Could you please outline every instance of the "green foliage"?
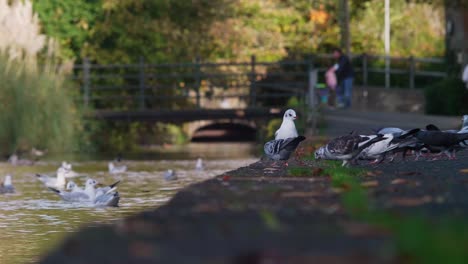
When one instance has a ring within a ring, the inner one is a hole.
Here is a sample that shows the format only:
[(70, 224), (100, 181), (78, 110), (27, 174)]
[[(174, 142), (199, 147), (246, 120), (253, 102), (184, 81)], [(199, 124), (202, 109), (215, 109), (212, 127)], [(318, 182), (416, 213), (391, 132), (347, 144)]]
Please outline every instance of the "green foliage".
[[(391, 0), (391, 54), (394, 56), (409, 56), (411, 55), (419, 57), (436, 56), (443, 56), (444, 52), (445, 41), (444, 37), (445, 31), (444, 15), (443, 8), (437, 8), (429, 4), (422, 3), (418, 4), (414, 3), (409, 3), (405, 0)], [(384, 1), (378, 0), (373, 0), (361, 3), (362, 9), (355, 11), (355, 15), (352, 19), (350, 27), (352, 39), (352, 49), (353, 53), (384, 54), (384, 43), (382, 37), (384, 25)]]
[(466, 102), (468, 102), (468, 89), (466, 89), (464, 84), (458, 76), (454, 77), (451, 77), (427, 87), (425, 90), (426, 104), (426, 113), (430, 114), (447, 115), (460, 115), (468, 113), (468, 106)]
[(308, 167), (291, 167), (286, 171), (288, 171), (288, 175), (298, 177), (304, 176), (308, 176), (312, 175), (312, 169)]
[(69, 1), (63, 0), (49, 0), (47, 1), (33, 1), (33, 7), (38, 14), (45, 33), (49, 36), (53, 37), (59, 41), (61, 48), (61, 55), (67, 58), (79, 58), (83, 55), (82, 52), (83, 48), (87, 46), (90, 40), (91, 30), (94, 28), (96, 20), (103, 15), (100, 0)]
[(0, 56), (0, 78), (3, 82), (0, 86), (0, 137), (1, 153), (11, 153), (15, 151), (28, 151), (32, 148), (47, 149), (51, 152), (70, 151), (77, 147), (77, 135), (84, 133), (80, 111), (74, 103), (70, 91), (70, 85), (64, 81), (62, 75), (45, 70), (38, 70), (35, 66), (19, 60), (11, 60), (4, 56)]

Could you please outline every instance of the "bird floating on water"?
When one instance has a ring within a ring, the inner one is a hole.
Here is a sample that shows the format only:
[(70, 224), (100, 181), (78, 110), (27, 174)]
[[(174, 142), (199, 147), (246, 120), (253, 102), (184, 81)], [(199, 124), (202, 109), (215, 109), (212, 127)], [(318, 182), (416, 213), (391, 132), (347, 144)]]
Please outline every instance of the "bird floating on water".
[(123, 173), (127, 171), (127, 166), (123, 165), (119, 166), (114, 165), (114, 163), (109, 161), (108, 166), (109, 173), (114, 174), (118, 174)]
[(204, 170), (203, 160), (200, 158), (198, 158), (196, 162), (195, 169), (195, 170), (200, 171)]
[(172, 169), (168, 169), (164, 174), (164, 178), (166, 181), (170, 181), (177, 180), (178, 178), (176, 173)]
[(11, 175), (6, 175), (4, 180), (2, 184), (1, 182), (0, 189), (0, 194), (10, 193), (14, 193), (15, 191), (15, 189), (12, 183), (12, 179)]

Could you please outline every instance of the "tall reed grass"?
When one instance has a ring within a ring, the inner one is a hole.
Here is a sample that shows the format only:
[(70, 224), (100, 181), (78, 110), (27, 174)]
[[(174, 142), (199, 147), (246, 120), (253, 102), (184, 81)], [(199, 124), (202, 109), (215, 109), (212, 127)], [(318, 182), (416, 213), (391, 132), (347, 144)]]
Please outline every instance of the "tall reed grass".
[[(33, 13), (31, 1), (16, 1), (0, 0), (0, 57), (0, 152), (7, 153), (26, 151), (32, 148), (47, 149), (51, 151), (71, 151), (76, 144), (76, 140), (80, 135), (83, 126), (80, 112), (74, 102), (63, 73), (57, 69), (56, 53), (54, 41), (41, 34), (37, 15)], [(43, 59), (38, 59), (41, 54)]]

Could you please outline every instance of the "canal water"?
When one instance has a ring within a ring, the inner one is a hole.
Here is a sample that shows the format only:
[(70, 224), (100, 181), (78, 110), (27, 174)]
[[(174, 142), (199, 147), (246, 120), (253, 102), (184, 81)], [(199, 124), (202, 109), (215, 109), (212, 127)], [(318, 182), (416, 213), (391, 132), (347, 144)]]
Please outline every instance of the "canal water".
[[(58, 196), (47, 189), (35, 178), (35, 173), (43, 173), (51, 175), (56, 171), (62, 160), (58, 157), (38, 162), (32, 166), (15, 166), (5, 163), (0, 163), (0, 178), (7, 174), (12, 174), (16, 193), (7, 195), (0, 195), (0, 263), (5, 264), (28, 263), (36, 262), (42, 256), (51, 250), (67, 236), (83, 227), (113, 222), (130, 215), (146, 210), (151, 210), (166, 203), (177, 191), (188, 185), (208, 179), (229, 170), (244, 166), (256, 161), (255, 154), (256, 150), (254, 145), (250, 143), (200, 143), (177, 147), (170, 147), (153, 149), (151, 154), (141, 155), (124, 155), (124, 164), (128, 166), (128, 172), (116, 175), (109, 174), (107, 170), (108, 159), (102, 160), (79, 157), (74, 160), (66, 160), (73, 164), (73, 170), (86, 176), (72, 179), (82, 185), (88, 176), (104, 184), (109, 184), (121, 179), (118, 190), (121, 197), (119, 208), (95, 208), (61, 201)], [(163, 178), (163, 173), (168, 169), (174, 169), (179, 177), (178, 181), (166, 182)], [(205, 171), (195, 171), (195, 162), (197, 157), (204, 157)]]

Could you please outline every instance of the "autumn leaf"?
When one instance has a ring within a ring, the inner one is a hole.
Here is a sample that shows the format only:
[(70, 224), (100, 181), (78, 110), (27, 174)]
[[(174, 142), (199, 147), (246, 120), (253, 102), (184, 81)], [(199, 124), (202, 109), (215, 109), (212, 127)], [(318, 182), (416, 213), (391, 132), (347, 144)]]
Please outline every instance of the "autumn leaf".
[(379, 182), (375, 180), (371, 181), (366, 181), (361, 183), (361, 186), (364, 187), (368, 188), (371, 187), (377, 187), (379, 184)]
[(396, 184), (404, 184), (408, 182), (408, 180), (399, 178), (393, 180), (392, 179), (391, 184), (395, 185)]
[(396, 198), (391, 199), (391, 203), (394, 205), (401, 206), (417, 206), (422, 205), (428, 203), (432, 201), (432, 197), (427, 195), (426, 196), (418, 197), (413, 197), (415, 198), (410, 197), (406, 197)]

